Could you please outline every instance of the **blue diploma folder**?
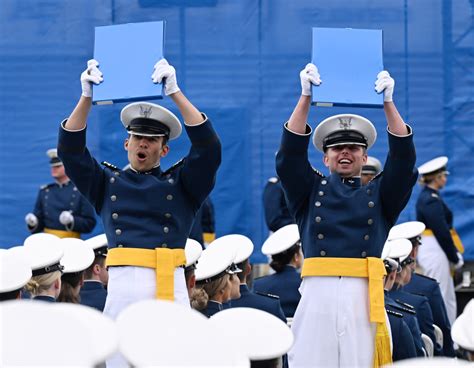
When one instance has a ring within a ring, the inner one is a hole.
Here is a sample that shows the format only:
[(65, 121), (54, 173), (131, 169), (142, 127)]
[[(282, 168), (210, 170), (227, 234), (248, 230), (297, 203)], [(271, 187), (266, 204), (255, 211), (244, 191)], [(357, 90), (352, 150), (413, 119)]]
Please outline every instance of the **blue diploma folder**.
[(111, 104), (117, 102), (142, 101), (163, 98), (163, 88), (161, 84), (153, 84), (151, 77), (155, 63), (163, 58), (164, 40), (164, 31), (165, 25), (164, 21), (135, 23), (99, 27), (95, 28), (94, 58), (99, 62), (99, 68), (103, 74), (104, 80), (101, 84), (93, 86), (93, 104)]
[(321, 86), (312, 86), (312, 103), (318, 106), (345, 106), (368, 107), (383, 107), (383, 93), (377, 94), (374, 88), (377, 75), (383, 68), (383, 41), (382, 30), (323, 28), (313, 28), (312, 61), (318, 68), (322, 81)]

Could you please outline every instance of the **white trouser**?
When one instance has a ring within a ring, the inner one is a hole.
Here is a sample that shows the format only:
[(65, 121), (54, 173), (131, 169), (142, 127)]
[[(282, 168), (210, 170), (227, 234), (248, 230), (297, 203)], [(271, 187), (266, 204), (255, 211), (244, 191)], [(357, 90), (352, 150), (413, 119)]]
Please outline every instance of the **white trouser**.
[(422, 244), (419, 248), (418, 255), (418, 261), (424, 272), (424, 274), (437, 280), (440, 286), (441, 292), (446, 308), (449, 320), (452, 325), (456, 317), (457, 306), (453, 279), (451, 275), (450, 262), (438, 242), (434, 236), (422, 236)]
[(302, 296), (294, 316), (292, 328), (295, 338), (295, 342), (288, 355), (290, 368), (341, 367), (371, 367), (373, 363), (376, 324), (369, 322), (368, 280), (364, 278), (338, 277), (304, 277), (300, 290)]
[[(107, 289), (108, 293), (104, 310), (104, 314), (115, 320), (122, 310), (128, 306), (138, 301), (156, 298), (156, 277), (155, 270), (149, 268), (129, 266), (121, 267), (110, 267), (108, 271), (109, 273), (109, 279)], [(175, 302), (190, 307), (190, 303), (184, 275), (184, 269), (180, 267), (175, 269), (174, 276), (174, 288)], [(107, 368), (111, 367), (116, 368), (128, 367), (126, 360), (119, 352), (107, 360), (106, 364)]]

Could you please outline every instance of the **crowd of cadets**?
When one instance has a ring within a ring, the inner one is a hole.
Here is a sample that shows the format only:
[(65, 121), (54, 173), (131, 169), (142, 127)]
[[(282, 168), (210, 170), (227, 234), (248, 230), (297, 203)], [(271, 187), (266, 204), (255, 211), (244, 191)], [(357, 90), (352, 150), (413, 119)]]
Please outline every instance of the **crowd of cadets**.
[[(24, 217), (31, 234), (21, 246), (0, 251), (0, 290), (3, 339), (2, 364), (107, 364), (108, 368), (131, 365), (260, 367), (379, 366), (411, 358), (461, 356), (469, 360), (474, 358), (474, 302), (470, 302), (457, 320), (450, 269), (463, 267), (461, 242), (452, 228), (453, 216), (438, 193), (446, 183), (447, 158), (437, 158), (420, 167), (423, 191), (417, 204), (417, 221), (395, 225), (417, 179), (412, 128), (403, 122), (392, 100), (394, 81), (386, 71), (379, 73), (375, 85), (377, 93), (384, 93), (384, 109), (388, 124), (389, 152), (383, 171), (380, 161), (366, 155), (378, 135), (372, 123), (361, 116), (350, 114), (331, 116), (318, 125), (313, 136), (313, 145), (323, 153), (323, 162), (331, 173), (327, 177), (309, 165), (307, 151), (313, 129), (306, 123), (309, 111), (311, 87), (322, 83), (317, 67), (309, 63), (300, 74), (302, 93), (293, 113), (283, 129), (282, 142), (276, 160), (278, 177), (271, 178), (264, 189), (265, 217), (270, 233), (260, 250), (269, 257), (272, 274), (251, 281), (250, 255), (254, 252), (254, 243), (244, 235), (232, 234), (213, 239), (213, 206), (208, 200), (221, 159), (221, 144), (208, 117), (195, 108), (178, 87), (175, 69), (163, 59), (154, 65), (152, 83), (164, 83), (164, 90), (180, 111), (192, 146), (187, 156), (167, 171), (161, 169), (159, 160), (169, 152), (169, 143), (183, 132), (179, 119), (167, 109), (155, 104), (140, 101), (126, 106), (119, 116), (128, 134), (125, 144), (130, 165), (122, 170), (109, 163), (99, 164), (91, 155), (86, 146), (86, 121), (91, 107), (92, 85), (104, 81), (97, 61), (91, 60), (81, 77), (82, 94), (73, 112), (60, 125), (58, 150), (48, 151), (55, 182), (41, 189), (33, 212)], [(15, 323), (23, 319), (41, 319), (45, 329), (60, 328), (67, 340), (89, 335), (71, 351), (71, 344), (61, 343), (61, 353), (55, 356), (17, 354), (26, 342), (42, 349), (41, 333), (33, 322), (18, 330)], [(95, 227), (94, 211), (101, 216), (106, 233), (84, 241), (79, 236)], [(92, 331), (99, 327), (107, 342), (94, 340)], [(414, 273), (418, 258), (428, 276)], [(51, 303), (33, 303), (14, 299), (32, 299)], [(213, 354), (201, 354), (211, 346)]]

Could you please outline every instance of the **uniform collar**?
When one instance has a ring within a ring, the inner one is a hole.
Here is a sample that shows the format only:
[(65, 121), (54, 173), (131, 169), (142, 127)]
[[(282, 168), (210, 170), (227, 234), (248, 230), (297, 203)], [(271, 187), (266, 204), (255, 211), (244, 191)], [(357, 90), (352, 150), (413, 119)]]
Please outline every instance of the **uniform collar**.
[(72, 182), (69, 179), (63, 183), (62, 184), (56, 181), (55, 180), (55, 184), (61, 188), (67, 186)]
[(248, 288), (247, 284), (240, 284), (240, 292), (243, 293), (247, 293), (249, 292), (249, 288)]
[(152, 168), (151, 170), (143, 172), (140, 172), (136, 170), (130, 165), (130, 170), (138, 174), (151, 175), (157, 176), (161, 174), (161, 168), (159, 163), (158, 165)]
[(335, 173), (331, 175), (333, 175), (337, 177), (341, 182), (348, 186), (352, 187), (356, 187), (356, 188), (361, 186), (361, 179), (359, 175), (359, 177), (343, 178), (337, 173)]
[(425, 185), (425, 190), (429, 190), (427, 191), (432, 192), (438, 194), (439, 194), (439, 191), (430, 187), (426, 186)]

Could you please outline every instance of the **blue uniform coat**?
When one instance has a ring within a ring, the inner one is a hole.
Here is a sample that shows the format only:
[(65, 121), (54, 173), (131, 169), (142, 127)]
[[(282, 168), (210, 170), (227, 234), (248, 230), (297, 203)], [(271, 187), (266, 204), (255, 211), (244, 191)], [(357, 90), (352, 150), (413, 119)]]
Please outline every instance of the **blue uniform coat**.
[(206, 308), (202, 310), (199, 311), (207, 317), (209, 317), (208, 318), (224, 309), (222, 303), (217, 302), (209, 300)]
[(59, 132), (58, 155), (64, 163), (67, 173), (81, 192), (93, 205), (102, 218), (109, 248), (124, 247), (152, 249), (160, 247), (167, 248), (184, 248), (188, 236), (197, 211), (214, 186), (216, 172), (221, 162), (221, 147), (219, 139), (207, 118), (203, 123), (195, 126), (184, 125), (192, 144), (188, 154), (181, 162), (164, 173), (159, 166), (146, 173), (139, 173), (129, 169), (123, 171), (111, 165), (102, 168), (91, 155), (86, 147), (86, 129), (74, 132), (68, 131), (61, 127)]
[(451, 326), (448, 318), (446, 309), (438, 282), (434, 279), (414, 273), (409, 284), (405, 285), (402, 289), (410, 293), (427, 297), (432, 311), (434, 323), (443, 331), (443, 356), (454, 357), (455, 355), (452, 338), (451, 337)]
[[(57, 183), (52, 183), (41, 188), (38, 194), (33, 212), (38, 219), (38, 225), (35, 227), (29, 227), (29, 230), (34, 233), (43, 232), (45, 228), (66, 231), (73, 231), (81, 233), (88, 233), (92, 231), (96, 224), (96, 220), (93, 208), (81, 194), (72, 182), (68, 181), (67, 183), (61, 185)], [(66, 229), (65, 225), (61, 224), (59, 220), (60, 214), (64, 211), (71, 211), (74, 218), (74, 222), (73, 226)]]
[(395, 315), (390, 309), (387, 309), (387, 314), (389, 319), (392, 337), (393, 349), (392, 355), (393, 361), (397, 361), (405, 359), (413, 358), (417, 357), (414, 341), (411, 333), (407, 325), (403, 320), (403, 316), (397, 312)]
[(265, 187), (263, 193), (263, 201), (265, 218), (267, 226), (270, 231), (274, 232), (284, 226), (295, 223), (294, 218), (290, 215), (282, 187), (279, 178), (270, 178)]
[(104, 310), (107, 294), (107, 292), (103, 285), (100, 281), (91, 281), (86, 280), (81, 288), (80, 293), (80, 304), (92, 307), (102, 312)]
[(301, 296), (298, 289), (299, 289), (301, 282), (301, 277), (295, 268), (287, 264), (282, 271), (274, 274), (259, 278), (254, 281), (253, 287), (254, 291), (279, 296), (281, 306), (286, 317), (293, 317)]
[(279, 299), (277, 297), (258, 294), (250, 291), (246, 284), (240, 284), (240, 292), (241, 296), (239, 299), (235, 299), (231, 300), (231, 308), (242, 307), (247, 307), (262, 310), (271, 314), (279, 318), (286, 323), (286, 318), (280, 305)]

